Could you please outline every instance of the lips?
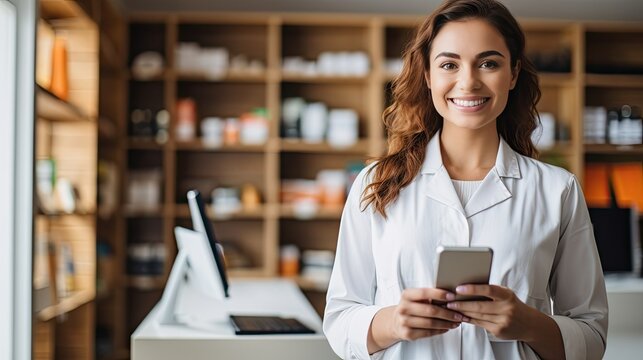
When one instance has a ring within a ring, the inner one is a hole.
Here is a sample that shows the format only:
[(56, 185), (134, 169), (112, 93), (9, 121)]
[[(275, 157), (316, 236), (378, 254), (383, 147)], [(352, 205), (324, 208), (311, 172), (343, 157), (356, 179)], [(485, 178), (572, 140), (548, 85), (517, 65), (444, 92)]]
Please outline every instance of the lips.
[(477, 97), (475, 98), (449, 98), (448, 100), (456, 105), (460, 107), (471, 108), (473, 108), (481, 105), (487, 102), (491, 98), (487, 97)]

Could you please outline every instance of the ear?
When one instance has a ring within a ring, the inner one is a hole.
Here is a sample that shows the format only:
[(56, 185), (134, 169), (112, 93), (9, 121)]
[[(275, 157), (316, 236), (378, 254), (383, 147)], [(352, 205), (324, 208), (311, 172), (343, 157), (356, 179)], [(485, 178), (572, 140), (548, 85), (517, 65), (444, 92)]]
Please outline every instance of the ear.
[(512, 70), (512, 77), (510, 86), (510, 90), (513, 90), (517, 82), (518, 78), (521, 68), (521, 64), (520, 60), (518, 60), (515, 67)]
[(425, 81), (428, 89), (430, 90), (431, 89), (429, 73), (428, 71), (425, 71), (424, 74)]

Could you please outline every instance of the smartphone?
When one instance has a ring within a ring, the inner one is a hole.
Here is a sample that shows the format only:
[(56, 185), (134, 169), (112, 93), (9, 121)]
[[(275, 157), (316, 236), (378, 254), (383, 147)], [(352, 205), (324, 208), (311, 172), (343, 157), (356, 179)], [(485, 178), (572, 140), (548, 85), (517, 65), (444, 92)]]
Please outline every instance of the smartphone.
[[(437, 265), (436, 288), (447, 290), (455, 294), (455, 288), (460, 285), (467, 284), (488, 284), (490, 275), (493, 255), (493, 249), (486, 247), (447, 247), (439, 246), (437, 250)], [(481, 296), (457, 295), (455, 301), (487, 301), (491, 299)], [(446, 301), (434, 300), (433, 303), (440, 305), (446, 304)]]

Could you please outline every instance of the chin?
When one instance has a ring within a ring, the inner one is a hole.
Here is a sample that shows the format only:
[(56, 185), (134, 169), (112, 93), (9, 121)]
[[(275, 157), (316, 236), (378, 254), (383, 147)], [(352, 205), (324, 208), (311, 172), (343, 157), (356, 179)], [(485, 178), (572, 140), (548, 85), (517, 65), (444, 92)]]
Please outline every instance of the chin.
[(456, 128), (466, 130), (470, 130), (472, 131), (485, 129), (491, 126), (495, 129), (496, 125), (496, 120), (488, 121), (478, 121), (471, 119), (460, 119), (456, 121), (444, 120), (444, 124)]

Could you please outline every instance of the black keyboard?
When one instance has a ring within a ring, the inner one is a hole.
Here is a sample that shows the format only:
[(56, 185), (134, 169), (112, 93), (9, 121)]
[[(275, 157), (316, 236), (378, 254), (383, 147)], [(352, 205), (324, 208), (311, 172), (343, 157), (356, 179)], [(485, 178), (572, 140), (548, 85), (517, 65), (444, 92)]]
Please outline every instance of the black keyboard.
[(248, 316), (230, 315), (231, 321), (235, 330), (235, 334), (240, 335), (282, 334), (313, 334), (315, 331), (307, 327), (296, 319), (292, 318), (285, 318), (273, 316)]

